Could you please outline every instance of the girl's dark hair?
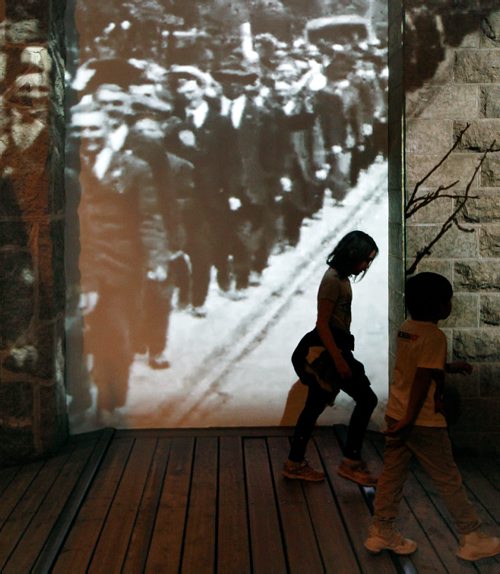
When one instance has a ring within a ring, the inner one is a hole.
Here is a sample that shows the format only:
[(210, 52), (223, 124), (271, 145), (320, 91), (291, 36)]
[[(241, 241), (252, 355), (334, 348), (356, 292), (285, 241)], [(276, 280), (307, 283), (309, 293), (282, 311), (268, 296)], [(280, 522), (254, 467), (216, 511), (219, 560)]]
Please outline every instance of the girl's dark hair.
[(405, 301), (407, 309), (412, 318), (416, 320), (432, 320), (439, 319), (439, 313), (442, 305), (451, 300), (453, 295), (453, 289), (451, 283), (442, 275), (432, 272), (421, 272), (407, 279), (405, 287)]
[(352, 272), (354, 266), (359, 263), (368, 259), (373, 250), (377, 254), (379, 250), (373, 238), (363, 231), (355, 230), (345, 235), (329, 255), (326, 261), (328, 265), (336, 270), (340, 277), (348, 277)]

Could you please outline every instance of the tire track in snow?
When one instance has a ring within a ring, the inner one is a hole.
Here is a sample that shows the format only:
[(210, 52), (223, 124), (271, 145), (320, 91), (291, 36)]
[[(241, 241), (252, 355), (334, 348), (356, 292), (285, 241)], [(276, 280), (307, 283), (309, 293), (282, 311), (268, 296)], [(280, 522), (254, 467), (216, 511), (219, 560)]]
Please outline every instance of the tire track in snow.
[[(356, 228), (362, 220), (368, 216), (373, 206), (387, 193), (386, 172), (379, 164), (374, 164), (366, 174), (367, 181), (376, 180), (369, 192), (362, 196), (362, 201), (342, 207), (342, 216), (330, 231), (317, 239), (304, 253), (304, 257), (289, 272), (273, 291), (256, 305), (255, 309), (235, 326), (222, 343), (216, 346), (189, 378), (186, 387), (186, 399), (182, 404), (182, 409), (175, 424), (182, 426), (192, 415), (208, 408), (212, 409), (225, 401), (224, 382), (238, 362), (257, 347), (265, 338), (269, 331), (280, 319), (292, 303), (295, 293), (310, 284), (310, 280), (324, 264), (323, 259), (316, 256), (324, 247), (332, 245), (348, 230)], [(357, 195), (353, 189), (353, 197)]]

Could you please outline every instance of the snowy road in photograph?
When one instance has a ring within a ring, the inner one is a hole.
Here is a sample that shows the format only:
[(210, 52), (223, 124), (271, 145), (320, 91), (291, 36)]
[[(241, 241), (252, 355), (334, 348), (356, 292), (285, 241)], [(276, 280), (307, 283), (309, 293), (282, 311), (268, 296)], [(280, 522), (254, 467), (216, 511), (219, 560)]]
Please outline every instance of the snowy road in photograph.
[[(235, 300), (221, 294), (213, 283), (207, 303), (207, 316), (201, 319), (179, 309), (172, 314), (168, 350), (172, 368), (160, 371), (149, 369), (145, 356), (137, 356), (130, 378), (127, 404), (122, 410), (123, 418), (116, 425), (137, 428), (227, 426), (252, 426), (293, 424), (306, 388), (297, 383), (290, 361), (291, 353), (302, 335), (315, 325), (317, 287), (326, 268), (325, 259), (340, 238), (351, 229), (361, 229), (373, 235), (381, 252), (364, 280), (353, 285), (353, 332), (356, 338), (356, 355), (365, 365), (375, 391), (381, 399), (373, 423), (380, 422), (387, 382), (387, 177), (385, 161), (378, 161), (362, 174), (356, 186), (340, 204), (327, 196), (323, 209), (312, 219), (304, 221), (298, 246), (273, 255), (257, 286), (248, 288), (241, 299)], [(341, 394), (335, 406), (321, 417), (320, 424), (347, 419), (351, 410), (350, 399)]]

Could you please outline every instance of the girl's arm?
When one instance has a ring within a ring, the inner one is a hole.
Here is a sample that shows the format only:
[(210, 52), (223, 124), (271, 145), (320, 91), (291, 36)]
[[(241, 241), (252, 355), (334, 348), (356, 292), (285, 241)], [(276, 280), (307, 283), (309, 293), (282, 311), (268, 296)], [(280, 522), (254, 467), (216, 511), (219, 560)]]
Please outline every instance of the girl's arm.
[(350, 367), (348, 366), (335, 342), (330, 329), (329, 321), (334, 309), (334, 302), (327, 299), (319, 299), (318, 304), (318, 310), (316, 327), (325, 347), (335, 363), (336, 368), (342, 378), (345, 379), (351, 378), (352, 374)]
[(431, 369), (418, 367), (414, 378), (410, 393), (409, 399), (405, 416), (384, 433), (390, 436), (396, 434), (407, 427), (413, 425), (424, 403), (433, 379), (435, 378), (434, 369)]

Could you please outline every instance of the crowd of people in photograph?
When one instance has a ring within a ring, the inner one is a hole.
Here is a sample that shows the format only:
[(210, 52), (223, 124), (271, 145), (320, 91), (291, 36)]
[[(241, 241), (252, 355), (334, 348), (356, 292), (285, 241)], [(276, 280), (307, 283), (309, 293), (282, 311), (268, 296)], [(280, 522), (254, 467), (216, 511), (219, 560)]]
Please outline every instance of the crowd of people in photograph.
[[(207, 316), (207, 298), (211, 285), (231, 299), (245, 298), (247, 287), (258, 284), (272, 253), (297, 245), (303, 220), (314, 216), (321, 208), (326, 194), (340, 202), (363, 170), (385, 151), (385, 52), (372, 37), (354, 34), (338, 44), (317, 31), (283, 42), (268, 32), (252, 37), (243, 25), (221, 49), (221, 41), (197, 30), (170, 33), (167, 66), (155, 54), (135, 53), (125, 41), (131, 26), (127, 21), (107, 24), (73, 70), (67, 161), (67, 189), (78, 190), (73, 225), (80, 226), (79, 267), (73, 274), (80, 286), (72, 300), (82, 310), (92, 343), (93, 377), (99, 390), (98, 406), (106, 411), (125, 404), (129, 371), (136, 353), (146, 353), (150, 368), (168, 368), (167, 341), (169, 318), (173, 308), (184, 309), (199, 319)], [(111, 376), (108, 348), (119, 349)]]

